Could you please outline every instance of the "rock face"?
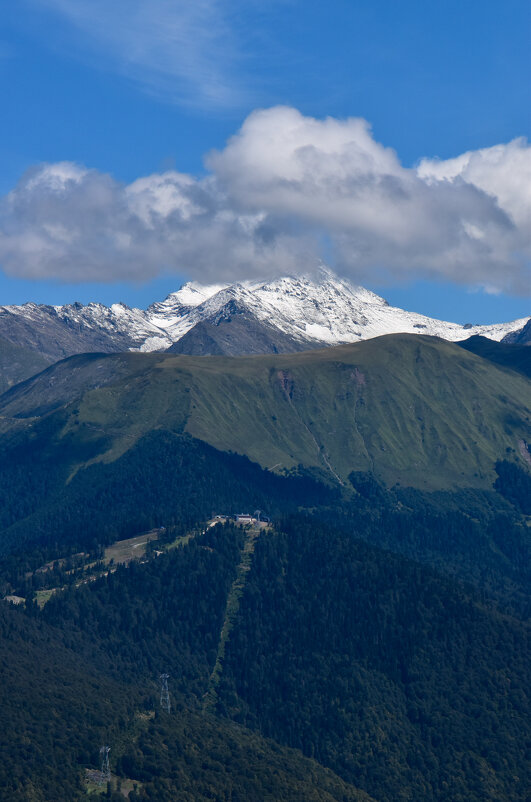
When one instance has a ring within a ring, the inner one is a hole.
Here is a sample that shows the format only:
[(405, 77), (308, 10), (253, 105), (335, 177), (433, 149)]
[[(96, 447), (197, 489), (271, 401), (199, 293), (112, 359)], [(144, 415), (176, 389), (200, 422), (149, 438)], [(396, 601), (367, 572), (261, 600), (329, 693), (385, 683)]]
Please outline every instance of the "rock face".
[(235, 300), (231, 300), (220, 311), (209, 319), (199, 321), (193, 327), (168, 349), (169, 352), (192, 355), (232, 355), (278, 353), (294, 352), (307, 349), (308, 345), (295, 339), (277, 328), (259, 320), (243, 306), (239, 306)]
[(157, 327), (150, 325), (145, 312), (130, 308), (122, 304), (115, 304), (110, 307), (92, 303), (87, 305), (76, 303), (60, 307), (28, 303), (21, 306), (0, 306), (0, 337), (15, 345), (19, 345), (37, 352), (50, 362), (78, 353), (89, 352), (113, 352), (139, 349), (147, 343), (152, 343), (155, 347), (150, 350), (156, 350), (157, 346), (167, 347), (168, 341)]
[(509, 333), (503, 338), (502, 342), (509, 344), (527, 345), (531, 345), (531, 317), (524, 326), (519, 330)]
[(391, 306), (380, 296), (322, 269), (317, 276), (284, 277), (270, 281), (205, 286), (192, 282), (146, 310), (132, 309), (120, 303), (108, 307), (94, 303), (84, 305), (77, 303), (60, 307), (33, 304), (0, 307), (0, 338), (38, 353), (49, 362), (82, 352), (163, 351), (170, 348), (172, 352), (195, 355), (216, 354), (245, 354), (291, 352), (359, 341), (390, 333), (415, 333), (433, 335), (452, 341), (459, 341), (476, 334), (498, 341), (508, 337), (530, 337), (530, 328), (525, 319), (491, 326), (467, 326), (437, 320)]

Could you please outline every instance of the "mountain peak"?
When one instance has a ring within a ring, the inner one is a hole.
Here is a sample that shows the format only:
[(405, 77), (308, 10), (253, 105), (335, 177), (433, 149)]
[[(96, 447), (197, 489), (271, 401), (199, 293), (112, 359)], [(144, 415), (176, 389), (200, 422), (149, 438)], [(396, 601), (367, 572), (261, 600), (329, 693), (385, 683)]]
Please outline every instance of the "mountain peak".
[(191, 308), (196, 307), (228, 286), (227, 284), (222, 284), (202, 285), (194, 280), (186, 283), (178, 290), (169, 294), (164, 301), (153, 303), (147, 310), (162, 308), (164, 306), (172, 307)]
[[(154, 303), (145, 311), (117, 303), (109, 307), (97, 303), (79, 304), (52, 307), (30, 303), (15, 307), (0, 307), (0, 335), (13, 344), (34, 348), (51, 360), (86, 351), (165, 350), (187, 337), (176, 350), (185, 354), (189, 346), (194, 354), (287, 352), (355, 342), (386, 334), (403, 333), (426, 334), (457, 342), (477, 334), (498, 341), (524, 328), (527, 319), (489, 326), (468, 326), (438, 320), (390, 306), (384, 298), (337, 275), (325, 265), (320, 265), (315, 271), (269, 279), (203, 285), (195, 281), (188, 282), (161, 301)], [(199, 325), (196, 335), (188, 336)]]
[[(150, 322), (163, 329), (174, 345), (201, 323), (201, 336), (192, 339), (195, 349), (201, 341), (206, 349), (195, 353), (220, 352), (220, 347), (227, 348), (232, 335), (237, 340), (230, 343), (230, 353), (249, 353), (251, 338), (247, 335), (242, 339), (242, 320), (238, 324), (238, 333), (232, 319), (236, 309), (246, 317), (247, 328), (263, 335), (266, 326), (269, 346), (273, 350), (286, 350), (289, 341), (293, 350), (354, 342), (385, 334), (402, 332), (429, 334), (456, 342), (476, 333), (498, 341), (508, 333), (522, 327), (525, 321), (499, 325), (464, 327), (459, 324), (440, 321), (390, 306), (386, 300), (375, 293), (336, 275), (324, 264), (317, 271), (260, 281), (252, 280), (229, 284), (203, 286), (195, 282), (188, 283), (160, 304), (155, 304), (146, 311)], [(238, 339), (244, 350), (238, 351)], [(215, 328), (224, 327), (223, 335)], [(233, 323), (231, 331), (226, 327)]]

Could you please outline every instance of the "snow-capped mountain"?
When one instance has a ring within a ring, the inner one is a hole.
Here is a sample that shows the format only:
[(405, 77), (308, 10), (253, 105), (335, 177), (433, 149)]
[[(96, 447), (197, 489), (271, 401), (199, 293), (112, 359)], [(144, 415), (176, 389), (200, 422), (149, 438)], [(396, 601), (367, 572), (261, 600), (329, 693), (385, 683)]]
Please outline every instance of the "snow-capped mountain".
[(383, 298), (324, 269), (317, 278), (306, 276), (286, 277), (264, 282), (249, 282), (205, 286), (192, 282), (146, 310), (132, 309), (123, 304), (114, 304), (110, 307), (92, 303), (85, 306), (78, 303), (61, 307), (41, 306), (31, 303), (20, 306), (0, 306), (0, 337), (20, 345), (30, 346), (53, 360), (84, 351), (157, 350), (172, 350), (183, 353), (253, 353), (298, 350), (359, 341), (385, 334), (404, 332), (434, 335), (455, 342), (477, 334), (499, 341), (525, 327), (527, 318), (504, 324), (473, 326), (441, 321), (390, 306)]
[(110, 307), (95, 303), (84, 305), (78, 303), (62, 306), (52, 306), (28, 303), (18, 306), (0, 306), (0, 339), (35, 350), (52, 361), (80, 352), (109, 352), (146, 347), (151, 350), (167, 347), (169, 343), (164, 333), (150, 322), (144, 311), (130, 308), (123, 304), (114, 304)]
[(510, 332), (503, 338), (503, 342), (507, 344), (531, 345), (531, 318), (529, 318), (523, 327), (523, 328)]
[(492, 325), (463, 325), (438, 320), (390, 306), (383, 298), (364, 288), (356, 286), (324, 269), (318, 280), (306, 276), (282, 278), (262, 283), (248, 282), (221, 287), (204, 287), (194, 284), (185, 285), (181, 290), (169, 296), (163, 303), (152, 306), (147, 311), (150, 321), (166, 331), (172, 341), (177, 342), (199, 322), (207, 321), (215, 323), (223, 319), (223, 313), (229, 304), (233, 311), (244, 313), (288, 336), (306, 348), (353, 342), (386, 334), (404, 332), (429, 334), (456, 342), (477, 334), (499, 341), (509, 333), (522, 329), (527, 319)]

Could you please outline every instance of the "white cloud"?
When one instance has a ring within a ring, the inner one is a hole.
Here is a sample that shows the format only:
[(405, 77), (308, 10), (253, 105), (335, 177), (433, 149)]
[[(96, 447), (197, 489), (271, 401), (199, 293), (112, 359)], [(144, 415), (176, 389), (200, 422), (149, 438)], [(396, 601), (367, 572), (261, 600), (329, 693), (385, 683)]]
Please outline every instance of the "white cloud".
[(291, 108), (279, 107), (253, 112), (223, 150), (208, 155), (209, 176), (200, 179), (173, 171), (144, 177), (124, 186), (109, 176), (68, 163), (40, 166), (28, 173), (0, 203), (0, 260), (9, 274), (36, 278), (51, 277), (69, 281), (143, 279), (169, 269), (202, 281), (230, 280), (306, 270), (323, 256), (322, 245), (335, 256), (335, 268), (361, 282), (376, 275), (396, 278), (431, 277), (489, 289), (528, 293), (531, 287), (529, 271), (529, 186), (525, 179), (531, 168), (531, 148), (521, 139), (493, 148), (467, 153), (445, 162), (424, 159), (415, 170), (402, 166), (395, 152), (375, 141), (365, 119), (312, 119)]
[(236, 276), (268, 274), (273, 263), (281, 271), (296, 271), (305, 245), (305, 236), (276, 231), (274, 241), (265, 241), (261, 214), (235, 212), (211, 178), (200, 181), (174, 171), (141, 178), (129, 185), (120, 184), (107, 175), (64, 162), (35, 168), (22, 177), (16, 187), (0, 201), (0, 262), (7, 274), (28, 278), (52, 278), (68, 281), (85, 281), (144, 280), (163, 270), (173, 270), (203, 279), (213, 280), (220, 274)]
[(492, 149), (465, 154), (450, 162), (422, 162), (417, 171), (403, 167), (393, 151), (376, 142), (365, 119), (321, 120), (305, 117), (293, 108), (276, 108), (253, 112), (222, 152), (211, 154), (208, 162), (221, 185), (240, 209), (261, 211), (275, 216), (284, 215), (306, 225), (322, 227), (335, 243), (336, 257), (342, 269), (362, 277), (375, 270), (395, 275), (417, 273), (475, 284), (496, 284), (523, 290), (530, 276), (523, 262), (523, 252), (529, 253), (529, 185), (525, 178), (531, 168), (531, 150), (522, 139)]
[(55, 46), (68, 49), (73, 56), (89, 58), (92, 63), (108, 65), (130, 78), (150, 92), (167, 100), (208, 108), (241, 105), (246, 93), (238, 75), (244, 55), (242, 46), (235, 34), (230, 13), (230, 4), (218, 0), (25, 0), (30, 4), (54, 15), (71, 27), (67, 36), (60, 25), (55, 32)]
[(418, 174), (429, 182), (449, 180), (454, 182), (460, 179), (477, 187), (494, 198), (502, 209), (509, 215), (516, 225), (521, 226), (531, 238), (531, 162), (529, 146), (524, 138), (518, 138), (507, 144), (467, 152), (456, 158), (442, 161), (423, 159), (418, 166)]

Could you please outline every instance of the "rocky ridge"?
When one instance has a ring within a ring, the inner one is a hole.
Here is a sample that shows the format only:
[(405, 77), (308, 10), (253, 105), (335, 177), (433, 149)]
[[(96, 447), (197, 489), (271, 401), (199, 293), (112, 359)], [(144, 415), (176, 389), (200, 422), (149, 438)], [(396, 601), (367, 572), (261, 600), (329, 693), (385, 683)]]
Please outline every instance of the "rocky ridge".
[(391, 306), (380, 296), (322, 269), (317, 277), (307, 276), (284, 277), (264, 282), (246, 282), (205, 286), (191, 281), (161, 302), (154, 303), (145, 310), (135, 309), (120, 303), (108, 307), (98, 303), (51, 306), (29, 303), (19, 306), (0, 306), (0, 336), (13, 344), (33, 349), (51, 361), (81, 352), (156, 351), (168, 350), (198, 355), (284, 352), (302, 350), (359, 341), (390, 333), (417, 333), (437, 336), (450, 341), (459, 341), (476, 334), (498, 341), (516, 337), (526, 325), (527, 319), (492, 325), (463, 325), (438, 320)]

